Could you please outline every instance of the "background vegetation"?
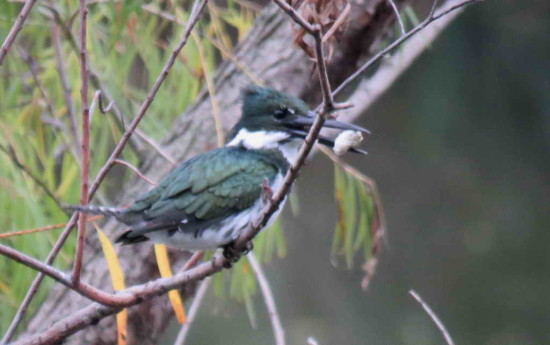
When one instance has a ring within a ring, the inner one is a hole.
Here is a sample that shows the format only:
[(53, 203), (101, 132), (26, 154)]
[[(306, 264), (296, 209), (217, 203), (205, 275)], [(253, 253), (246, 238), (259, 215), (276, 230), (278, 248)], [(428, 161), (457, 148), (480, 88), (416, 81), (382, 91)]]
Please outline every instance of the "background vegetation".
[[(545, 328), (548, 323), (548, 256), (546, 248), (548, 217), (548, 150), (550, 141), (548, 64), (550, 52), (544, 42), (550, 31), (545, 15), (550, 9), (545, 1), (531, 3), (491, 2), (469, 9), (426, 55), (365, 118), (364, 124), (374, 132), (367, 142), (370, 154), (366, 159), (348, 158), (379, 183), (389, 219), (389, 236), (376, 279), (366, 296), (359, 287), (362, 273), (356, 265), (351, 273), (330, 261), (333, 225), (336, 221), (331, 163), (318, 156), (304, 171), (299, 187), (300, 213), (296, 218), (286, 211), (287, 258), (274, 261), (267, 269), (291, 344), (301, 343), (312, 334), (323, 344), (440, 344), (440, 334), (406, 292), (411, 288), (417, 289), (440, 315), (459, 344), (543, 344), (550, 341)], [(12, 150), (63, 203), (78, 201), (78, 169), (70, 147), (70, 112), (59, 84), (47, 6), (31, 17), (19, 50), (13, 50), (0, 70), (0, 144)], [(188, 3), (165, 2), (166, 8), (143, 8), (139, 2), (127, 1), (118, 6), (98, 1), (90, 19), (92, 64), (108, 88), (126, 116), (134, 114), (165, 58), (162, 44), (182, 29), (157, 12), (168, 9), (184, 22)], [(236, 41), (230, 37), (242, 37), (253, 19), (252, 9), (230, 2), (227, 9), (213, 9), (188, 47), (166, 83), (150, 110), (156, 117), (146, 118), (140, 127), (149, 137), (160, 138), (202, 87), (221, 56), (229, 54)], [(0, 232), (26, 229), (64, 222), (66, 218), (55, 202), (17, 168), (8, 154), (0, 153)], [(261, 302), (257, 304), (257, 332), (251, 332), (244, 307), (226, 301), (221, 309), (219, 299), (209, 298), (191, 332), (190, 343), (228, 343), (259, 344), (271, 338), (271, 330)], [(15, 307), (35, 273), (0, 257), (0, 304)], [(115, 116), (94, 114), (92, 172), (101, 164), (120, 134), (121, 122)], [(10, 239), (7, 243), (35, 257), (45, 257), (55, 235), (55, 231)], [(69, 80), (78, 80), (78, 56), (66, 41), (61, 46)], [(20, 6), (0, 0), (0, 37), (4, 36)], [(62, 0), (54, 5), (62, 18), (69, 19), (77, 8), (77, 4)], [(33, 57), (42, 68), (36, 73), (46, 95), (38, 88), (25, 53)], [(5, 329), (13, 309), (0, 308), (0, 329)], [(127, 149), (123, 159), (137, 164), (139, 151)], [(121, 180), (111, 179), (103, 190), (114, 194)], [(77, 84), (72, 83), (72, 100), (79, 100)], [(122, 179), (130, 173), (121, 168), (116, 176)], [(60, 265), (67, 265), (71, 256), (61, 256)], [(158, 62), (145, 65), (140, 60)], [(44, 99), (51, 99), (51, 110)]]

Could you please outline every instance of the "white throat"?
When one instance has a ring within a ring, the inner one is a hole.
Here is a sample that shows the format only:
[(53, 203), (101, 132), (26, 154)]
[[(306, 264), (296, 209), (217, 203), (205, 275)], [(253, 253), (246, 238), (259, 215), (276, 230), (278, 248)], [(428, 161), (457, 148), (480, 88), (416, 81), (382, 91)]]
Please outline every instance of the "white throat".
[(278, 149), (290, 164), (294, 163), (302, 143), (302, 139), (295, 139), (287, 140), (291, 137), (288, 133), (277, 131), (257, 131), (251, 132), (246, 129), (242, 128), (237, 134), (226, 146), (240, 146), (250, 150), (267, 149)]

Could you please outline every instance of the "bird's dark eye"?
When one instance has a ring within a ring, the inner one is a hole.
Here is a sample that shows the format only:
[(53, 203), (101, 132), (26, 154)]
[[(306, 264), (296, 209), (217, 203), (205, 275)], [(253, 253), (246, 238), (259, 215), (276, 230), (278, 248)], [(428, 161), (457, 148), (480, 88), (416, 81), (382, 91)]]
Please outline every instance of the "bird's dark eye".
[(289, 114), (293, 114), (295, 110), (284, 107), (282, 107), (274, 112), (273, 117), (277, 120), (281, 120), (288, 116)]

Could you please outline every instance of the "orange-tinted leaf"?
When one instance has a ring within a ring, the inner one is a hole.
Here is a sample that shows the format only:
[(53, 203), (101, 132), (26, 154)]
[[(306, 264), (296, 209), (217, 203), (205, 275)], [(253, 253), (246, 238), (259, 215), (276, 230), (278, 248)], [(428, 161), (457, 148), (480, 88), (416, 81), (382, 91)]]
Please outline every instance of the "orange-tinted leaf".
[[(169, 260), (166, 246), (161, 244), (155, 244), (154, 246), (157, 263), (160, 273), (163, 278), (167, 278), (173, 276)], [(171, 303), (178, 322), (182, 324), (186, 322), (186, 313), (183, 304), (182, 298), (177, 290), (171, 290), (168, 294)]]
[[(101, 229), (95, 224), (94, 225), (96, 228), (103, 252), (107, 262), (112, 282), (113, 288), (116, 291), (124, 289), (125, 285), (124, 275), (119, 262), (118, 257), (111, 242)], [(126, 345), (127, 323), (127, 310), (124, 309), (116, 315), (117, 327), (117, 333), (118, 345)]]

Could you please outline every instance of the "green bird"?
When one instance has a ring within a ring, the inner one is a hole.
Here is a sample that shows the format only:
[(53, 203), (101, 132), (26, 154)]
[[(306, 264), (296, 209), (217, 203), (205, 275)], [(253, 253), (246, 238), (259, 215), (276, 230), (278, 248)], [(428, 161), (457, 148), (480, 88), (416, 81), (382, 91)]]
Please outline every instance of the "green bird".
[[(314, 120), (314, 115), (302, 100), (270, 88), (258, 87), (248, 87), (242, 93), (243, 102), (241, 118), (231, 131), (225, 146), (196, 156), (184, 162), (167, 175), (157, 186), (137, 199), (131, 206), (124, 208), (93, 206), (70, 206), (71, 209), (89, 213), (112, 216), (130, 228), (116, 239), (116, 243), (133, 244), (150, 240), (155, 243), (160, 243), (186, 250), (199, 250), (223, 247), (227, 250), (231, 244), (263, 209), (262, 192), (266, 188), (278, 190), (289, 168), (296, 160), (299, 150)], [(361, 127), (333, 120), (327, 120), (323, 127), (364, 132), (369, 132)], [(332, 147), (334, 143), (330, 138), (320, 136), (319, 143)], [(270, 219), (267, 226), (273, 222), (284, 205), (284, 200), (281, 207)], [(351, 152), (366, 153), (360, 149), (350, 148)]]

